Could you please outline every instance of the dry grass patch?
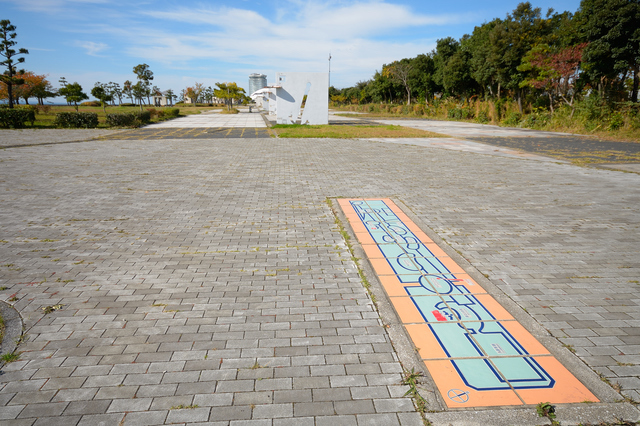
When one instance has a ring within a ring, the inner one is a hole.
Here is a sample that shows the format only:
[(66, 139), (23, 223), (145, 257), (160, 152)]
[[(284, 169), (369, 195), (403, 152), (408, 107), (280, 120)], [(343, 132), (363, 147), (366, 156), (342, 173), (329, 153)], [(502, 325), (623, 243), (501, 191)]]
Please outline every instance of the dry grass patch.
[(370, 138), (440, 138), (449, 136), (436, 133), (405, 127), (393, 125), (382, 125), (378, 126), (364, 125), (302, 125), (294, 124), (292, 125), (274, 125), (271, 128), (278, 137), (285, 138), (328, 138), (347, 139)]

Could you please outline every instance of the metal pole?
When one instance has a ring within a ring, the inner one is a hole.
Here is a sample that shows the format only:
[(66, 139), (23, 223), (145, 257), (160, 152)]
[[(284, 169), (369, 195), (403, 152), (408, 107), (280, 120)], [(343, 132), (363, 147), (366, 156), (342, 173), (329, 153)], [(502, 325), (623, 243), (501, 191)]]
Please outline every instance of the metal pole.
[(330, 80), (330, 66), (331, 62), (330, 62), (332, 57), (330, 52), (329, 56), (328, 61), (329, 59), (329, 87), (331, 87)]

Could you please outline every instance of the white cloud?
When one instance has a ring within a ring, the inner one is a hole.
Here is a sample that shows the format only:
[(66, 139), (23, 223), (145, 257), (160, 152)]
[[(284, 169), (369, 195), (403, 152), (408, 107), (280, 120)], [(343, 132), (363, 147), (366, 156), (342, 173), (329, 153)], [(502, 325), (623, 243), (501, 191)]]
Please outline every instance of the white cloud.
[[(382, 0), (280, 0), (278, 9), (263, 9), (251, 2), (238, 4), (234, 7), (190, 6), (190, 0), (163, 10), (153, 2), (145, 7), (129, 4), (122, 0), (74, 0), (28, 0), (24, 0), (29, 7), (61, 7), (66, 10), (54, 22), (58, 30), (81, 40), (98, 37), (105, 42), (74, 42), (90, 56), (105, 56), (121, 63), (149, 63), (156, 74), (170, 74), (201, 75), (198, 81), (208, 78), (219, 81), (240, 81), (247, 69), (268, 74), (270, 80), (276, 71), (328, 71), (328, 56), (331, 51), (331, 82), (339, 87), (353, 85), (356, 81), (369, 79), (384, 63), (429, 52), (436, 45), (426, 29), (469, 21), (468, 14), (446, 15), (431, 15), (417, 11), (409, 6)], [(100, 15), (100, 20), (90, 19), (96, 13)], [(70, 7), (83, 1), (84, 7)]]
[(427, 15), (416, 13), (406, 6), (376, 1), (369, 2), (357, 2), (347, 5), (335, 5), (331, 3), (319, 3), (313, 2), (305, 3), (296, 8), (281, 9), (276, 20), (272, 21), (251, 10), (222, 7), (217, 9), (205, 8), (192, 9), (183, 7), (168, 11), (150, 11), (142, 13), (154, 18), (194, 25), (208, 25), (212, 28), (233, 32), (237, 36), (274, 36), (292, 40), (299, 37), (328, 38), (335, 39), (382, 35), (392, 33), (399, 29), (411, 27), (431, 25), (445, 25), (459, 22), (463, 19), (461, 15)]
[[(161, 20), (164, 31), (146, 31), (144, 40), (130, 38), (136, 42), (126, 50), (129, 55), (179, 66), (188, 63), (195, 65), (203, 61), (215, 61), (234, 64), (245, 70), (248, 64), (255, 64), (256, 70), (327, 71), (329, 51), (333, 54), (332, 67), (337, 75), (341, 72), (367, 80), (382, 64), (428, 52), (435, 46), (434, 40), (422, 40), (411, 31), (426, 26), (443, 25), (468, 20), (466, 15), (427, 15), (414, 12), (409, 7), (374, 0), (369, 2), (324, 2), (290, 1), (276, 12), (272, 20), (254, 11), (234, 8), (179, 8), (167, 11), (148, 11), (143, 14)], [(178, 22), (184, 31), (171, 31), (172, 22)]]
[(97, 54), (109, 48), (108, 47), (105, 43), (98, 43), (87, 41), (84, 42), (78, 42), (77, 45), (85, 49), (87, 54), (91, 56), (100, 56)]

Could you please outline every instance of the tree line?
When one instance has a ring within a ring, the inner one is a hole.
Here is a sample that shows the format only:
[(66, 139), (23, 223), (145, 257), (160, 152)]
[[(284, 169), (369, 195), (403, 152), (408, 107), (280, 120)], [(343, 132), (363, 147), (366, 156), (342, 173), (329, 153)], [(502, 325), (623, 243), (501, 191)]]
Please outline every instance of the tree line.
[(550, 9), (544, 14), (528, 2), (521, 3), (504, 18), (497, 18), (478, 26), (458, 40), (448, 37), (437, 40), (436, 48), (431, 52), (385, 64), (370, 80), (358, 82), (355, 86), (340, 90), (330, 87), (330, 99), (338, 104), (394, 103), (429, 103), (438, 98), (455, 98), (465, 102), (474, 99), (514, 99), (522, 113), (524, 103), (549, 108), (553, 114), (554, 106), (562, 104), (574, 107), (576, 99), (592, 94), (607, 102), (638, 101), (640, 54), (640, 0), (582, 0), (577, 11), (558, 13)]

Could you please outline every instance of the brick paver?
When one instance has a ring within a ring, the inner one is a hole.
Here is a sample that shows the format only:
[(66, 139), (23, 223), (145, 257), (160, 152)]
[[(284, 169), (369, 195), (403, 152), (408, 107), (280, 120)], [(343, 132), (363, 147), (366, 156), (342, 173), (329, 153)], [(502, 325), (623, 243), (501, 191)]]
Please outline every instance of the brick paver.
[[(0, 278), (0, 298), (13, 304), (24, 317), (26, 336), (19, 361), (5, 365), (0, 376), (0, 421), (16, 424), (141, 424), (215, 422), (241, 424), (421, 424), (401, 382), (401, 367), (386, 330), (366, 292), (327, 202), (327, 197), (390, 197), (404, 203), (424, 222), (562, 342), (572, 347), (580, 359), (613, 383), (621, 383), (624, 395), (639, 401), (638, 366), (640, 362), (640, 253), (640, 175), (560, 164), (372, 141), (258, 139), (102, 141), (0, 150)], [(59, 304), (63, 307), (45, 315), (42, 308)]]

